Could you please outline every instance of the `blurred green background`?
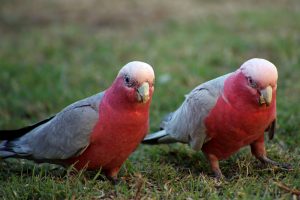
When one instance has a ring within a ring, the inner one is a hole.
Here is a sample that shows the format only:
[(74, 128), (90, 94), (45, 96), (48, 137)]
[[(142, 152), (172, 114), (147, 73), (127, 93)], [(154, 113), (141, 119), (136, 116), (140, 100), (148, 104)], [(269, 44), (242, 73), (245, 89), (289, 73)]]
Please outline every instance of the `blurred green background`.
[(277, 183), (287, 184), (289, 188), (300, 188), (299, 165), (300, 118), (299, 114), (300, 84), (299, 76), (300, 72), (300, 2), (296, 0), (269, 0), (261, 1), (231, 0), (227, 1), (191, 0), (140, 1), (136, 0), (121, 1), (87, 0), (83, 1), (75, 0), (0, 0), (0, 129), (18, 128), (36, 122), (57, 112), (72, 102), (99, 92), (109, 87), (121, 67), (130, 61), (137, 60), (147, 62), (153, 66), (156, 73), (156, 86), (151, 109), (151, 131), (157, 130), (159, 122), (162, 116), (178, 107), (188, 92), (200, 83), (237, 69), (245, 60), (255, 57), (268, 59), (276, 65), (279, 71), (278, 92), (278, 122), (277, 133), (273, 141), (267, 141), (268, 154), (274, 159), (291, 163), (295, 168), (291, 173), (272, 168), (262, 168), (250, 154), (248, 148), (233, 156), (228, 160), (221, 162), (221, 168), (228, 179), (218, 186), (210, 175), (209, 167), (201, 153), (194, 152), (185, 145), (140, 146), (125, 164), (120, 173), (121, 181), (118, 197), (114, 192), (114, 187), (106, 180), (95, 180), (99, 174), (82, 173), (75, 175), (53, 172), (46, 166), (39, 166), (31, 163), (13, 160), (8, 162), (0, 161), (0, 197), (7, 199), (95, 199), (99, 198), (140, 199), (158, 199), (162, 198), (193, 199), (206, 198), (221, 199), (248, 199), (252, 198), (269, 199), (289, 199), (293, 196), (280, 188)]

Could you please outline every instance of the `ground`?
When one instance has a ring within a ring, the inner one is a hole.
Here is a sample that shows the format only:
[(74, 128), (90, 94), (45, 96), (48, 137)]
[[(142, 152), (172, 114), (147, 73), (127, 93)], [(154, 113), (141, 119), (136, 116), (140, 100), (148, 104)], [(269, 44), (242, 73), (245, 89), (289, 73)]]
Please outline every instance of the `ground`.
[(0, 160), (0, 198), (5, 199), (96, 199), (100, 198), (131, 199), (284, 199), (298, 198), (290, 192), (300, 187), (300, 145), (300, 105), (300, 47), (300, 4), (298, 0), (250, 1), (242, 0), (216, 1), (200, 0), (132, 1), (59, 0), (47, 1), (35, 1), (0, 0), (0, 129), (18, 128), (36, 122), (57, 112), (70, 103), (103, 90), (109, 86), (122, 66), (133, 59), (147, 62), (154, 67), (156, 74), (156, 87), (151, 108), (150, 131), (157, 130), (160, 119), (167, 113), (177, 108), (184, 99), (184, 95), (200, 83), (237, 69), (246, 60), (255, 56), (270, 60), (277, 66), (279, 74), (277, 102), (278, 108), (278, 124), (275, 139), (266, 141), (268, 155), (276, 161), (292, 163), (294, 171), (286, 171), (275, 168), (262, 166), (251, 156), (248, 146), (219, 164), (226, 178), (218, 184), (213, 178), (207, 162), (201, 152), (195, 152), (186, 145), (180, 144), (153, 146), (140, 146), (123, 166), (119, 174), (121, 181), (116, 188), (98, 172), (85, 172), (73, 173), (71, 169), (64, 169), (48, 164), (37, 165), (31, 162), (13, 159), (5, 161)]

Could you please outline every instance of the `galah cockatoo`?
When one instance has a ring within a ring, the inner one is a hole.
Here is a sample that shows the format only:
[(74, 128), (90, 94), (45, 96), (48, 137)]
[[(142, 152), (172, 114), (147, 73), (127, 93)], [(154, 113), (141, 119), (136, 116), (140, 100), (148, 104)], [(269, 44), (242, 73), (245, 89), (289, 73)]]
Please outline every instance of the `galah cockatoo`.
[(149, 125), (149, 110), (153, 92), (154, 92), (154, 80), (155, 76), (152, 68), (148, 63), (134, 61), (127, 64), (119, 71), (118, 75), (112, 85), (107, 90), (74, 103), (68, 106), (54, 116), (38, 123), (34, 125), (16, 130), (10, 130), (0, 131), (0, 140), (4, 140), (0, 145), (0, 157), (4, 158), (13, 157), (29, 159), (38, 162), (46, 162), (67, 165), (72, 165), (79, 170), (85, 168), (91, 170), (102, 169), (108, 178), (114, 181), (117, 179), (117, 175), (122, 164), (137, 147), (147, 133)]
[(238, 69), (234, 72), (222, 76), (204, 83), (195, 88), (187, 95), (185, 100), (179, 108), (174, 112), (168, 115), (161, 123), (161, 131), (148, 135), (142, 143), (151, 144), (180, 142), (189, 144), (194, 150), (198, 151), (202, 150), (209, 161), (213, 172), (218, 179), (222, 176), (219, 166), (219, 160), (225, 159), (246, 145), (250, 145), (252, 154), (263, 163), (267, 163), (288, 168), (289, 164), (280, 164), (267, 158), (264, 142), (264, 133), (268, 130), (270, 139), (272, 139), (274, 134), (276, 122), (276, 96), (277, 80), (278, 76), (276, 67), (269, 61), (262, 59), (255, 58), (247, 61)]

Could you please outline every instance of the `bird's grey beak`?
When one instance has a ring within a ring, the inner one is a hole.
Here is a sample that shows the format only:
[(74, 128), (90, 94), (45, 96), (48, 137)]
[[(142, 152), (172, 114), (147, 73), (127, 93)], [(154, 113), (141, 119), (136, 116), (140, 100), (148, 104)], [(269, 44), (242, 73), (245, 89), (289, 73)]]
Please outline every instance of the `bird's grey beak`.
[(149, 93), (149, 84), (148, 82), (144, 82), (137, 90), (137, 98), (138, 102), (142, 103), (146, 103), (150, 98)]
[(259, 101), (260, 105), (266, 104), (268, 106), (271, 104), (272, 100), (272, 88), (273, 87), (269, 86), (264, 89), (260, 90), (261, 96), (260, 94)]

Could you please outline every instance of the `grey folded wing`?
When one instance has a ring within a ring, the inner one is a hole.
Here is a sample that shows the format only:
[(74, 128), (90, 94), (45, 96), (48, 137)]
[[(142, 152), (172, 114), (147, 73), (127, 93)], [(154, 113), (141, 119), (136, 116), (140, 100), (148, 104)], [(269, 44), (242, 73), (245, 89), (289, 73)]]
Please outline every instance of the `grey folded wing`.
[(89, 145), (90, 136), (99, 118), (99, 105), (104, 93), (103, 92), (90, 97), (74, 103), (64, 109), (49, 121), (37, 127), (18, 139), (7, 142), (6, 147), (10, 149), (14, 153), (20, 156), (26, 156), (32, 159), (37, 160), (66, 159), (79, 154)]
[(196, 150), (200, 150), (203, 144), (211, 138), (207, 137), (204, 121), (207, 116), (211, 110), (215, 105), (218, 99), (222, 95), (225, 79), (231, 74), (228, 74), (204, 83), (200, 85), (193, 90), (187, 95), (185, 100), (179, 108), (165, 119), (166, 121), (162, 122), (164, 128), (166, 132), (171, 138), (175, 139), (180, 142), (189, 143), (192, 148)]

